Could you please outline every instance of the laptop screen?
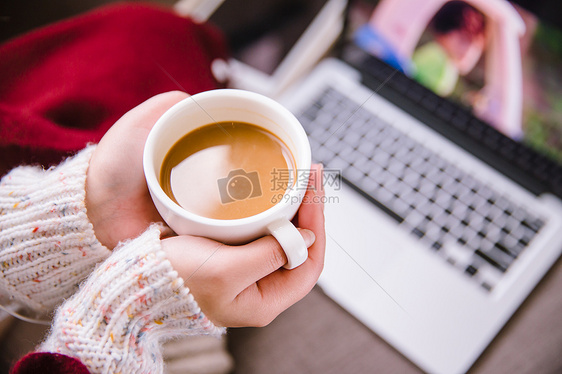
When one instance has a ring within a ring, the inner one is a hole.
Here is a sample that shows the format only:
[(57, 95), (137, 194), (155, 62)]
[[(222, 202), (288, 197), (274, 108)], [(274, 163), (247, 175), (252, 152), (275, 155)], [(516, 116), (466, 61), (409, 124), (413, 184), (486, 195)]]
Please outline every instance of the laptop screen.
[(358, 0), (350, 2), (349, 25), (356, 44), (436, 93), (467, 108), (476, 116), (506, 135), (527, 145), (557, 162), (562, 164), (562, 68), (562, 32), (555, 24), (561, 6), (555, 1), (466, 0), (462, 1), (432, 0)]

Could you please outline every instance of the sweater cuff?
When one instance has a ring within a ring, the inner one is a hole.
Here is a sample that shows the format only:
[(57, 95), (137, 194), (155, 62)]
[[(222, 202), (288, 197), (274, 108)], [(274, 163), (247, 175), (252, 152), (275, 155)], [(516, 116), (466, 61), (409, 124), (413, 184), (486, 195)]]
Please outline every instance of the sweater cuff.
[(108, 257), (111, 252), (96, 239), (93, 228), (86, 214), (85, 195), (85, 184), (87, 168), (95, 146), (90, 146), (53, 169), (44, 170), (38, 167), (24, 166), (14, 169), (0, 181), (0, 304), (18, 305), (26, 308), (22, 314), (46, 315), (63, 300), (75, 292), (79, 283), (88, 276), (96, 264)]
[(65, 354), (78, 358), (94, 373), (106, 372), (162, 373), (163, 362), (160, 344), (162, 339), (183, 335), (207, 334), (219, 336), (225, 329), (217, 327), (204, 315), (183, 281), (166, 258), (160, 242), (161, 229), (160, 225), (153, 225), (137, 239), (123, 243), (115, 249), (113, 254), (97, 268), (81, 287), (80, 291), (59, 308), (53, 326), (51, 334), (39, 350)]

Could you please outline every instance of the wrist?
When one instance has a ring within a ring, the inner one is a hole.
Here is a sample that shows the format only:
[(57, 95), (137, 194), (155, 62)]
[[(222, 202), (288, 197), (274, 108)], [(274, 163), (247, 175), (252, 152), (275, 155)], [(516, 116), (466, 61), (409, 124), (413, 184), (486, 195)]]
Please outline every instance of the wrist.
[(91, 177), (89, 171), (88, 171), (85, 188), (85, 203), (88, 220), (91, 223), (96, 237), (100, 243), (111, 250), (117, 245), (117, 242), (113, 241), (110, 236), (105, 234), (108, 232), (105, 222), (107, 222), (101, 213), (105, 210), (106, 204), (108, 204), (106, 199), (99, 195), (98, 188), (96, 188), (95, 183)]
[(107, 195), (105, 186), (102, 183), (100, 186), (100, 178), (102, 177), (96, 168), (96, 153), (93, 152), (87, 172), (85, 183), (85, 203), (88, 218), (92, 225), (96, 236), (101, 243), (108, 248), (112, 249), (119, 243), (108, 234), (112, 231), (108, 227), (109, 217), (104, 216), (103, 212), (114, 211), (117, 209), (111, 209), (112, 197)]

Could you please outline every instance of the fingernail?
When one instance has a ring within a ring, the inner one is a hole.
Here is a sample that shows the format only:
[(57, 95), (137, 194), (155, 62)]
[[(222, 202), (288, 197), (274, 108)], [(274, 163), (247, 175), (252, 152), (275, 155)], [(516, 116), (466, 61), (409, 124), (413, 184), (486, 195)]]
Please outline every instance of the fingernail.
[(310, 230), (306, 229), (299, 229), (300, 232), (305, 242), (306, 247), (308, 248), (314, 244), (316, 238), (314, 233)]

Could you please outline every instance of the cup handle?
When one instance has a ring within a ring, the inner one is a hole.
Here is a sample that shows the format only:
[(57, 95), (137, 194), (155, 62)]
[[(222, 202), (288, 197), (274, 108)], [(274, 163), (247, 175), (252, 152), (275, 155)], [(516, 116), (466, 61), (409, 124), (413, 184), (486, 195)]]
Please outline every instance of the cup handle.
[(287, 269), (293, 269), (305, 262), (308, 257), (308, 249), (302, 236), (293, 224), (287, 218), (282, 218), (271, 223), (268, 227), (270, 234), (273, 235), (280, 244), (286, 255), (288, 260), (284, 267)]

